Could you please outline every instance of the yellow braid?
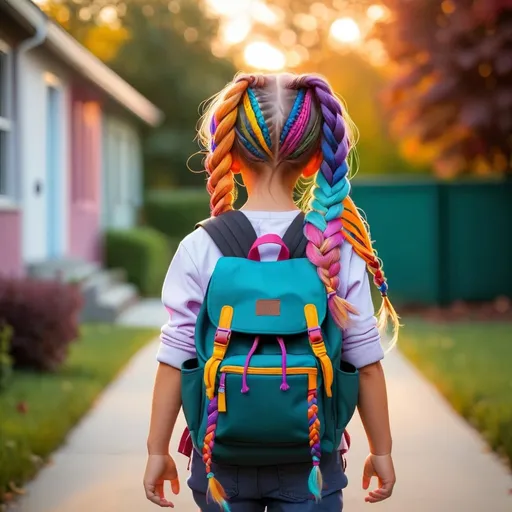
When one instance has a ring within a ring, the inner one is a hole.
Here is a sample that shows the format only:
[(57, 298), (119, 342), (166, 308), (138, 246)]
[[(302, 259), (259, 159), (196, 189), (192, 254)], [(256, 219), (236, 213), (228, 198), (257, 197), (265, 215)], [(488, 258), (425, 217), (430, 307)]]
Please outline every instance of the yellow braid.
[(243, 104), (245, 112), (251, 126), (252, 131), (257, 138), (261, 146), (267, 154), (271, 157), (273, 156), (266, 142), (261, 129), (258, 123), (247, 92), (243, 96)]

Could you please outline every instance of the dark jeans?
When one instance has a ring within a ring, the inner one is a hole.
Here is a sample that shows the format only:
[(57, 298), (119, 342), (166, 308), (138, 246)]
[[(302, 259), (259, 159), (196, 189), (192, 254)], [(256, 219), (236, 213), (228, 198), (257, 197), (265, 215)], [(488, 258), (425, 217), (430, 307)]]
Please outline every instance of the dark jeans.
[[(308, 478), (312, 467), (310, 463), (261, 467), (229, 466), (212, 465), (212, 469), (216, 477), (225, 489), (232, 512), (286, 512), (340, 512), (342, 508), (342, 490), (347, 484), (347, 479), (343, 471), (339, 453), (322, 455), (321, 466), (324, 482), (323, 498), (317, 505), (308, 490)], [(206, 498), (207, 482), (205, 467), (200, 455), (194, 450), (192, 461), (192, 469), (188, 484), (193, 492), (194, 499), (202, 512), (220, 512), (219, 506)]]

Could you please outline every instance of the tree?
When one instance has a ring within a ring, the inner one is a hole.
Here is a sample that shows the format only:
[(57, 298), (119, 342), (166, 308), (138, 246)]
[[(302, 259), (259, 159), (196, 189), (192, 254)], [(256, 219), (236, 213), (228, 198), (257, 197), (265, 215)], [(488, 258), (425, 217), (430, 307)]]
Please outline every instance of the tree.
[[(188, 170), (187, 161), (199, 148), (194, 141), (199, 104), (222, 88), (233, 76), (235, 70), (229, 60), (213, 56), (210, 49), (211, 43), (217, 32), (218, 21), (204, 15), (201, 2), (190, 0), (79, 0), (49, 0), (44, 9), (78, 40), (163, 111), (166, 119), (159, 128), (145, 132), (144, 146), (146, 187), (176, 186), (201, 183), (199, 178)], [(191, 165), (196, 170), (202, 170), (201, 159), (197, 158)]]
[(433, 152), (437, 171), (446, 177), (466, 172), (512, 172), (512, 0), (415, 0), (383, 0), (383, 4), (389, 9), (389, 17), (377, 24), (373, 35), (382, 41), (389, 57), (396, 66), (397, 78), (392, 81), (385, 95), (385, 99), (394, 120), (394, 128), (409, 141), (427, 145)]

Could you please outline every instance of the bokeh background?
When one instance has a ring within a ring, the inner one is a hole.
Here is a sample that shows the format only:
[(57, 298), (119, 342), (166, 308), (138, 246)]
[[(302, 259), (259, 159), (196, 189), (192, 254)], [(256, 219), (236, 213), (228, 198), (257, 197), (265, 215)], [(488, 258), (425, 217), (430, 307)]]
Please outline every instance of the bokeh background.
[[(146, 507), (139, 485), (158, 331), (166, 316), (158, 299), (167, 267), (178, 244), (197, 221), (210, 216), (203, 161), (195, 133), (203, 102), (219, 91), (239, 71), (321, 73), (342, 98), (359, 131), (352, 181), (354, 200), (365, 213), (404, 328), (389, 364), (390, 402), (398, 452), (397, 467), (405, 482), (395, 501), (381, 506), (397, 511), (452, 510), (503, 512), (512, 509), (512, 481), (508, 473), (512, 459), (512, 165), (512, 4), (511, 0), (41, 0), (0, 0), (0, 491), (0, 508), (25, 512), (108, 511)], [(367, 447), (359, 424), (355, 425), (354, 466)], [(365, 504), (349, 493), (347, 510), (357, 510)], [(113, 488), (117, 497), (98, 501), (94, 496)], [(195, 510), (190, 498), (182, 497), (179, 510)], [(124, 420), (123, 434), (114, 435), (112, 425)], [(240, 182), (237, 205), (247, 197)], [(418, 495), (415, 486), (432, 486)], [(113, 452), (135, 458), (111, 458)]]

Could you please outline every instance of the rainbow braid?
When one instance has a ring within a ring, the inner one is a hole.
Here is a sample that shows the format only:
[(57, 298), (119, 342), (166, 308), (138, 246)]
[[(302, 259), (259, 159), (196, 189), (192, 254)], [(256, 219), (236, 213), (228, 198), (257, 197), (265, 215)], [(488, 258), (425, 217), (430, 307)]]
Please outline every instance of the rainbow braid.
[(397, 343), (399, 327), (400, 327), (399, 318), (388, 297), (388, 284), (382, 268), (382, 264), (373, 248), (368, 227), (351, 198), (347, 197), (344, 201), (344, 209), (342, 217), (343, 225), (343, 230), (346, 235), (346, 239), (353, 247), (355, 252), (367, 263), (367, 267), (369, 271), (373, 276), (374, 283), (381, 293), (383, 299), (382, 304), (377, 315), (378, 319), (378, 327), (381, 332), (385, 332), (387, 329), (388, 321), (391, 321), (393, 328), (393, 335), (390, 342), (389, 350)]
[(215, 106), (209, 126), (210, 135), (209, 140), (209, 153), (205, 162), (205, 167), (209, 176), (207, 184), (207, 189), (211, 197), (210, 204), (212, 216), (217, 216), (233, 208), (235, 185), (232, 169), (233, 158), (231, 153), (236, 136), (235, 127), (240, 102), (253, 78), (248, 77), (238, 80), (226, 88), (218, 102)]
[(259, 103), (255, 94), (252, 88), (248, 88), (247, 93), (251, 106), (256, 118), (259, 127), (261, 131), (268, 149), (271, 150), (272, 144), (269, 130), (267, 126), (262, 112), (260, 108)]
[(341, 230), (342, 226), (343, 202), (350, 192), (347, 157), (350, 149), (348, 136), (340, 104), (325, 81), (315, 76), (308, 76), (298, 79), (301, 86), (309, 87), (315, 94), (320, 105), (323, 119), (321, 145), (323, 160), (315, 179), (310, 208), (306, 216), (305, 234), (309, 242), (306, 251), (308, 257), (317, 267), (317, 271), (327, 290), (329, 308), (333, 318), (340, 327), (346, 327), (349, 318), (348, 314), (357, 312), (348, 302), (337, 295), (339, 284), (341, 246), (344, 238)]
[(218, 399), (216, 395), (209, 403), (207, 411), (208, 414), (206, 434), (204, 439), (203, 452), (203, 458), (206, 468), (208, 483), (208, 489), (207, 493), (213, 500), (216, 503), (226, 512), (230, 512), (230, 507), (226, 500), (227, 496), (222, 486), (215, 476), (211, 468), (212, 460), (212, 454), (214, 446), (216, 429), (218, 416)]
[(308, 405), (309, 441), (313, 463), (313, 469), (310, 474), (308, 481), (309, 489), (317, 502), (321, 500), (321, 494), (323, 486), (323, 478), (319, 467), (321, 455), (320, 434), (320, 421), (318, 417), (317, 392), (316, 388), (308, 391)]
[(290, 130), (293, 124), (295, 123), (300, 112), (305, 98), (305, 89), (300, 89), (298, 92), (288, 118), (283, 128), (280, 138), (280, 144), (282, 145)]
[[(244, 138), (249, 142), (252, 147), (246, 146), (249, 151), (254, 154), (253, 148), (261, 154), (262, 159), (266, 158), (264, 155), (272, 156), (270, 140), (270, 135), (254, 92), (248, 88), (244, 95), (240, 111), (243, 115), (241, 117), (243, 122), (241, 123), (243, 131)], [(241, 142), (245, 144), (244, 140)]]
[(305, 95), (304, 101), (302, 102), (301, 109), (295, 121), (291, 126), (281, 148), (281, 156), (284, 158), (294, 151), (303, 138), (311, 115), (312, 99), (312, 93), (309, 89)]

